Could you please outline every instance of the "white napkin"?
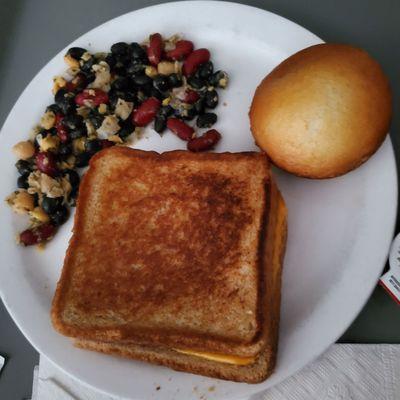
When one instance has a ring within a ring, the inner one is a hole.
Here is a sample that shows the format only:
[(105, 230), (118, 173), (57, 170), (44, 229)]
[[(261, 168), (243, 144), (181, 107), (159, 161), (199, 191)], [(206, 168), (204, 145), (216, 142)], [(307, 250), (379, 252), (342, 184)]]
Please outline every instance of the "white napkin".
[[(280, 384), (259, 395), (253, 396), (249, 400), (400, 400), (400, 345), (335, 344), (331, 346), (329, 350), (314, 362)], [(41, 355), (40, 360), (36, 397), (32, 396), (32, 400), (123, 400), (120, 398), (107, 396), (92, 390), (66, 375)]]

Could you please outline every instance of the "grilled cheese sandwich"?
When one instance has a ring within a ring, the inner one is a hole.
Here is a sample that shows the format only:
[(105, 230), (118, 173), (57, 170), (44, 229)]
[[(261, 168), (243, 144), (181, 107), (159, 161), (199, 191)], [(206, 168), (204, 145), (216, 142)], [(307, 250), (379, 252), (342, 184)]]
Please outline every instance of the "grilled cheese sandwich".
[(73, 338), (78, 347), (109, 353), (169, 366), (175, 369), (221, 378), (252, 383), (264, 380), (272, 371), (275, 363), (279, 317), (281, 268), (286, 238), (286, 209), (272, 177), (266, 156), (260, 153), (193, 153), (176, 151), (160, 154), (125, 148), (110, 148), (99, 153), (91, 160), (90, 167), (81, 184), (73, 232), (52, 307), (52, 322), (59, 332)]

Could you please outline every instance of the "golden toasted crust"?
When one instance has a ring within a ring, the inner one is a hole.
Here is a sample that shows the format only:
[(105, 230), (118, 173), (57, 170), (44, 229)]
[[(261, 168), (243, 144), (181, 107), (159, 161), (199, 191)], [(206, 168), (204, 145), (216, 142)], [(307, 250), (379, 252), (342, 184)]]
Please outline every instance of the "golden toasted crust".
[(75, 340), (75, 346), (82, 348), (167, 366), (179, 371), (189, 372), (222, 379), (251, 383), (257, 383), (266, 379), (272, 372), (275, 366), (278, 340), (282, 262), (285, 250), (287, 227), (286, 223), (287, 219), (284, 203), (275, 185), (273, 185), (270, 198), (271, 213), (269, 214), (268, 229), (264, 234), (264, 240), (263, 260), (265, 275), (261, 282), (265, 294), (263, 304), (263, 335), (265, 339), (264, 345), (253, 364), (244, 366), (240, 366), (212, 361), (201, 358), (183, 354), (161, 346), (135, 344), (111, 343), (89, 340)]
[(256, 90), (250, 110), (251, 129), (257, 144), (263, 149), (277, 166), (296, 175), (312, 178), (329, 178), (343, 174), (355, 168), (368, 159), (380, 146), (388, 131), (392, 112), (390, 87), (387, 79), (378, 63), (363, 50), (346, 45), (336, 44), (319, 44), (305, 49), (288, 58), (274, 69), (261, 83)]
[(207, 376), (214, 378), (250, 383), (258, 383), (263, 381), (272, 373), (275, 364), (276, 352), (266, 346), (255, 363), (247, 366), (237, 366), (229, 364), (225, 364), (187, 355), (165, 348), (131, 344), (132, 345), (117, 344), (84, 340), (76, 340), (75, 345), (80, 348), (101, 352), (107, 354), (144, 361), (154, 364), (166, 366), (175, 370)]
[(195, 154), (179, 151), (160, 154), (124, 148), (111, 148), (94, 157), (81, 185), (73, 233), (52, 307), (52, 318), (55, 328), (63, 334), (83, 339), (122, 341), (173, 346), (179, 344), (186, 347), (246, 355), (258, 353), (265, 343), (264, 332), (259, 312), (262, 295), (258, 289), (260, 256), (258, 251), (266, 206), (266, 187), (269, 191), (269, 168), (265, 156), (260, 153)]

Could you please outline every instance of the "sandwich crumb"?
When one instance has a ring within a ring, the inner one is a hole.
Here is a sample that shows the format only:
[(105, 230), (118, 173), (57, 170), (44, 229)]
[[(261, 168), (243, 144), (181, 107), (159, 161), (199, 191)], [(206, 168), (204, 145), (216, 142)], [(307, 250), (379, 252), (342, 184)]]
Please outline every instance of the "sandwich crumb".
[(216, 388), (215, 386), (210, 386), (208, 389), (209, 392), (214, 392)]

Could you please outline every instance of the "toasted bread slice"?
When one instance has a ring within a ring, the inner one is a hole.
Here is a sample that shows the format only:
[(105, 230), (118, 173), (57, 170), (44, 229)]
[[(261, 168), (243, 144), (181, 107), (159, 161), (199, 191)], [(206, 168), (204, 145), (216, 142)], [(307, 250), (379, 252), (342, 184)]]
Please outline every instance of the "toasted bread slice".
[(170, 367), (176, 370), (194, 373), (217, 378), (250, 383), (257, 383), (266, 379), (273, 371), (276, 362), (280, 308), (281, 270), (286, 242), (287, 224), (287, 218), (285, 205), (275, 185), (271, 185), (270, 208), (268, 228), (265, 235), (264, 248), (263, 252), (264, 276), (263, 284), (265, 293), (263, 310), (264, 311), (262, 339), (257, 340), (259, 345), (262, 341), (265, 345), (252, 362), (247, 365), (240, 365), (233, 363), (220, 362), (179, 352), (175, 349), (152, 345), (131, 344), (80, 339), (73, 341), (77, 347), (149, 362)]
[[(269, 346), (276, 347), (277, 318), (272, 309), (277, 301), (279, 311), (280, 267), (272, 268), (263, 252), (274, 253), (275, 241), (272, 236), (264, 240), (265, 230), (273, 226), (272, 203), (278, 204), (279, 194), (271, 180), (269, 166), (265, 156), (259, 153), (195, 154), (179, 151), (160, 154), (124, 148), (113, 148), (101, 152), (92, 159), (90, 168), (81, 185), (73, 234), (53, 303), (52, 312), (53, 324), (60, 333), (80, 339), (80, 343), (114, 342), (114, 346), (140, 345), (190, 349), (242, 356), (256, 355)], [(285, 228), (278, 233), (283, 249)], [(276, 275), (272, 284), (267, 277)]]

